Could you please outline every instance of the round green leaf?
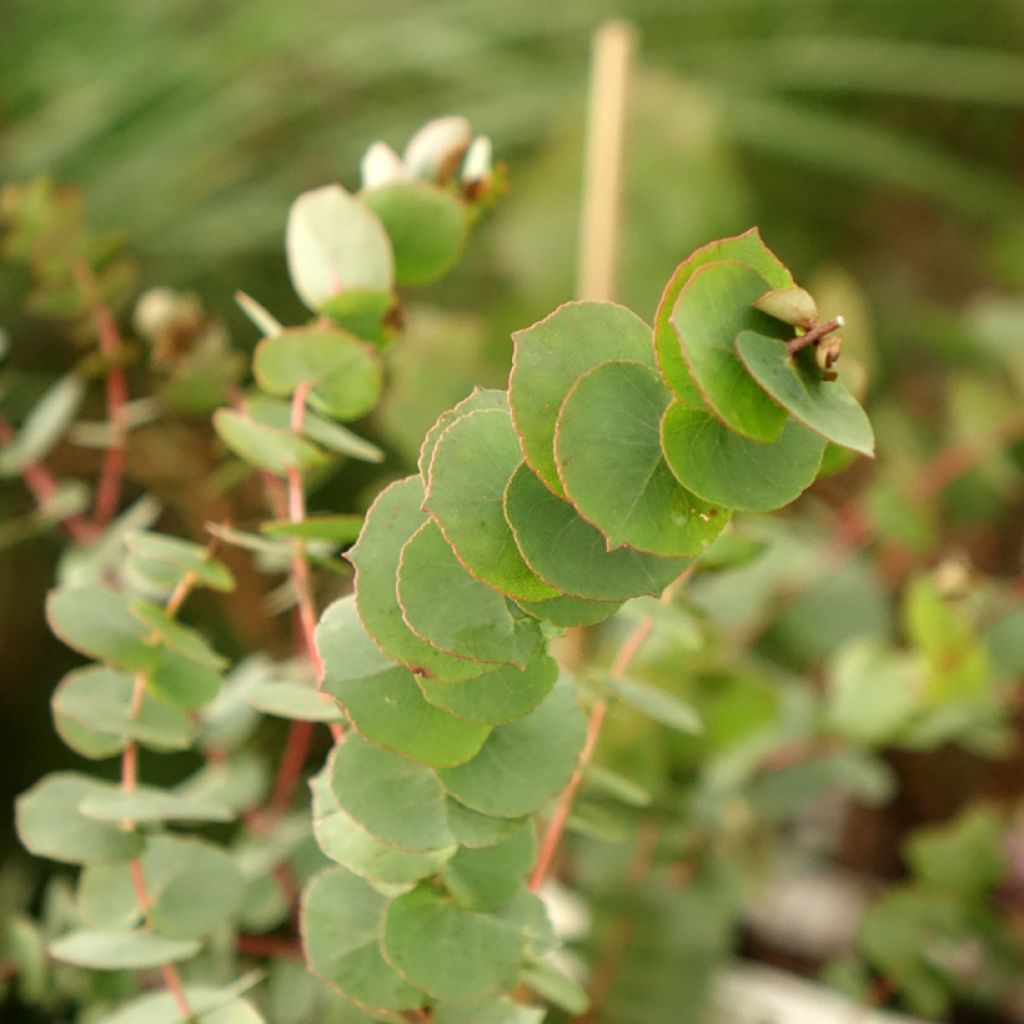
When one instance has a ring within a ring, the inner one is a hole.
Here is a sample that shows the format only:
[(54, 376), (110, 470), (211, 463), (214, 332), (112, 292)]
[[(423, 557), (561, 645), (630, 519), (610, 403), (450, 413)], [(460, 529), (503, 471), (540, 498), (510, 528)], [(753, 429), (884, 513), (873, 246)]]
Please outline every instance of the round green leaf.
[(151, 630), (132, 615), (130, 600), (123, 595), (102, 587), (80, 587), (55, 590), (48, 595), (46, 607), (47, 621), (52, 631), (68, 646), (81, 653), (119, 668), (136, 671), (152, 667), (161, 657), (160, 649), (150, 644)]
[(797, 287), (770, 290), (759, 297), (753, 305), (757, 309), (766, 314), (791, 326), (809, 329), (818, 321), (818, 310), (815, 300), (805, 289)]
[(200, 951), (199, 941), (173, 939), (148, 930), (116, 931), (82, 929), (70, 933), (50, 943), (48, 951), (53, 958), (66, 963), (95, 970), (136, 970), (150, 968), (187, 959)]
[(350, 733), (339, 745), (333, 758), (332, 789), (340, 807), (376, 839), (404, 850), (415, 852), (437, 851), (450, 846), (454, 840), (448, 824), (443, 790), (435, 774), (429, 769), (369, 743)]
[(78, 806), (85, 817), (98, 821), (115, 822), (129, 821), (151, 823), (168, 821), (215, 822), (229, 822), (234, 816), (230, 807), (215, 799), (200, 795), (186, 795), (149, 787), (138, 787), (129, 792), (116, 789), (109, 793), (99, 794), (84, 798)]
[(149, 692), (156, 698), (173, 707), (185, 710), (196, 708), (212, 701), (220, 691), (222, 680), (220, 674), (167, 648), (158, 648), (159, 658), (156, 664), (146, 675), (146, 685)]
[(327, 694), (316, 690), (311, 686), (288, 682), (261, 681), (245, 691), (244, 698), (247, 703), (266, 714), (292, 720), (327, 722), (341, 722), (344, 716)]
[(501, 724), (523, 716), (539, 704), (554, 686), (558, 675), (558, 664), (544, 652), (533, 657), (523, 670), (510, 666), (499, 668), (475, 679), (462, 682), (441, 682), (417, 677), (416, 681), (427, 701), (466, 721), (493, 724)]
[(534, 861), (536, 846), (532, 822), (527, 821), (513, 834), (495, 845), (480, 849), (461, 848), (445, 867), (443, 873), (444, 882), (457, 902), (468, 909), (481, 910), (494, 910), (507, 904), (516, 897)]
[(504, 515), (503, 496), (509, 479), (522, 460), (518, 441), (508, 412), (503, 410), (482, 410), (462, 416), (450, 425), (438, 442), (433, 456), (425, 505), (460, 560), (470, 573), (511, 597), (528, 600), (541, 600), (558, 595), (557, 591), (537, 577), (523, 561)]
[(541, 1024), (545, 1015), (545, 1009), (521, 1005), (505, 997), (497, 997), (470, 1004), (454, 1005), (445, 1004), (437, 1007), (435, 1014), (435, 1024)]
[(369, 412), (379, 400), (382, 384), (380, 359), (372, 347), (344, 331), (311, 327), (290, 329), (260, 342), (253, 356), (253, 371), (261, 387), (272, 396), (287, 397), (293, 395), (300, 385), (313, 385), (308, 399), (314, 407), (340, 420), (355, 420)]
[(148, 561), (174, 565), (185, 573), (190, 573), (205, 586), (223, 592), (234, 590), (234, 579), (227, 567), (219, 560), (211, 556), (203, 546), (174, 537), (140, 530), (133, 530), (125, 535), (125, 544), (130, 552)]
[(661, 373), (667, 384), (684, 403), (694, 408), (705, 408), (704, 398), (694, 383), (680, 349), (679, 338), (670, 320), (680, 293), (698, 268), (707, 264), (727, 260), (738, 260), (754, 268), (773, 288), (783, 289), (792, 285), (792, 276), (778, 259), (764, 244), (756, 227), (740, 235), (714, 242), (697, 250), (677, 267), (664, 291), (656, 314), (654, 332), (657, 359)]
[(460, 846), (472, 849), (480, 849), (496, 845), (515, 833), (526, 818), (506, 818), (487, 815), (471, 809), (449, 797), (447, 801), (448, 821), (453, 834)]
[(764, 444), (749, 440), (732, 432), (712, 415), (675, 403), (666, 410), (662, 426), (662, 443), (668, 465), (683, 485), (708, 501), (747, 511), (771, 511), (790, 503), (814, 481), (825, 449), (825, 440), (792, 420), (788, 421), (777, 442)]
[(118, 793), (118, 788), (75, 773), (58, 773), (47, 776), (19, 797), (16, 803), (16, 828), (22, 844), (33, 854), (62, 862), (84, 864), (115, 860), (127, 860), (137, 855), (142, 848), (142, 839), (137, 833), (125, 831), (119, 827), (84, 817), (79, 808), (81, 803), (91, 797), (102, 797)]
[(426, 434), (418, 455), (418, 469), (427, 487), (429, 483), (430, 472), (434, 451), (438, 442), (448, 428), (458, 419), (472, 412), (484, 410), (508, 410), (507, 393), (499, 390), (475, 388), (471, 394), (451, 408), (442, 413)]
[(251, 465), (284, 477), (291, 468), (306, 470), (329, 464), (329, 457), (311, 442), (300, 436), (259, 422), (243, 413), (227, 409), (219, 409), (213, 415), (213, 425), (221, 439), (237, 456)]
[(333, 184), (303, 193), (293, 203), (289, 213), (286, 234), (286, 251), (289, 274), (296, 292), (307, 307), (316, 313), (331, 296), (351, 290), (392, 291), (394, 276), (391, 243), (378, 217), (362, 202), (345, 191), (340, 185)]
[(513, 335), (515, 352), (509, 383), (509, 403), (526, 462), (555, 494), (563, 493), (553, 455), (555, 429), (558, 414), (566, 394), (576, 379), (596, 365), (609, 360), (629, 360), (653, 367), (654, 361), (651, 330), (638, 316), (623, 307), (611, 303), (573, 302), (562, 306), (542, 321)]
[(301, 909), (301, 932), (306, 961), (313, 972), (357, 1004), (374, 1009), (404, 1010), (418, 1008), (426, 1001), (424, 995), (406, 983), (382, 956), (380, 938), (386, 899), (366, 882), (341, 866), (325, 871), (313, 878), (304, 890)]
[[(243, 987), (240, 982), (227, 988), (214, 988), (207, 986), (186, 986), (184, 992), (189, 1005), (204, 1024), (266, 1024), (265, 1020), (248, 1001), (237, 998), (237, 990)], [(112, 1015), (105, 1015), (95, 1024), (182, 1024), (181, 1011), (173, 994), (165, 990), (135, 998), (122, 1005)]]
[(424, 852), (408, 852), (376, 840), (340, 808), (330, 782), (334, 771), (332, 754), (322, 772), (310, 781), (313, 798), (313, 828), (317, 843), (325, 854), (362, 878), (391, 885), (410, 884), (437, 873), (459, 848), (454, 843), (439, 850)]
[[(316, 640), (325, 668), (324, 689), (338, 700), (361, 736), (373, 743), (432, 767), (456, 765), (471, 759), (479, 750), (490, 731), (487, 725), (461, 719), (427, 702), (417, 685), (416, 678), (408, 669), (389, 660), (366, 634), (358, 617), (353, 597), (346, 597), (332, 604), (324, 614), (316, 632)], [(475, 680), (468, 684), (444, 683), (438, 686), (476, 685), (481, 681)]]
[(751, 307), (753, 303), (767, 288), (764, 278), (746, 263), (724, 261), (700, 267), (681, 291), (672, 314), (672, 323), (678, 335), (681, 352), (708, 408), (732, 430), (757, 441), (768, 442), (778, 438), (787, 419), (786, 412), (772, 400), (751, 377), (735, 352), (734, 339), (741, 330), (752, 329), (768, 334), (787, 335), (787, 327)]
[(555, 451), (559, 474), (568, 496), (582, 517), (606, 534), (609, 547), (625, 546), (663, 556), (698, 555), (728, 523), (730, 511), (705, 503), (680, 485), (664, 462), (660, 436), (661, 418), (672, 397), (653, 370), (635, 363), (611, 362), (598, 366), (577, 380), (563, 403), (556, 432)]
[(607, 537), (577, 514), (573, 507), (550, 492), (523, 463), (510, 480), (505, 495), (505, 512), (520, 550), (529, 566), (540, 577), (567, 594), (597, 601), (621, 601), (643, 594), (660, 595), (664, 588), (683, 572), (691, 560), (679, 558), (668, 559), (626, 548), (608, 551)]
[(523, 669), (542, 641), (536, 622), (523, 616), (499, 593), (470, 575), (462, 566), (438, 527), (433, 521), (426, 521), (403, 548), (399, 565), (397, 592), (406, 623), (421, 638), (446, 653), (466, 659), (493, 664), (512, 664)]
[(563, 788), (571, 776), (585, 740), (586, 720), (576, 698), (571, 682), (563, 678), (542, 703), (529, 714), (511, 723), (496, 727), (475, 759), (464, 765), (439, 771), (439, 777), (450, 795), (463, 804), (483, 814), (504, 817), (516, 817), (532, 813)]
[(204, 637), (197, 631), (179, 622), (163, 608), (150, 602), (137, 600), (130, 603), (130, 613), (149, 630), (150, 643), (159, 643), (183, 656), (189, 660), (213, 669), (224, 668), (229, 664), (228, 660), (214, 651)]
[(748, 371), (764, 390), (807, 427), (834, 443), (869, 456), (874, 455), (874, 434), (867, 416), (841, 380), (825, 381), (811, 353), (807, 348), (790, 359), (785, 342), (749, 331), (743, 331), (736, 337), (736, 348)]
[(412, 476), (391, 484), (380, 493), (368, 512), (359, 539), (346, 555), (356, 569), (355, 588), (357, 611), (367, 633), (390, 658), (405, 665), (417, 674), (454, 681), (476, 677), (487, 669), (486, 664), (455, 658), (442, 653), (412, 632), (405, 622), (396, 595), (396, 582), (401, 551), (406, 543), (427, 519), (420, 507), (424, 496), (423, 484), (419, 476)]
[(547, 621), (558, 627), (565, 628), (594, 625), (604, 621), (616, 613), (621, 606), (622, 602), (588, 600), (567, 595), (561, 595), (544, 601), (534, 602), (518, 601), (519, 606), (536, 618)]
[(466, 236), (467, 220), (463, 205), (451, 192), (425, 182), (399, 182), (362, 193), (360, 198), (380, 219), (389, 235), (394, 252), (396, 278), (400, 284), (422, 284), (438, 279), (455, 264), (462, 250)]
[(95, 666), (73, 672), (64, 677), (54, 693), (51, 703), (60, 730), (60, 723), (72, 722), (114, 742), (112, 753), (119, 752), (130, 739), (159, 750), (186, 750), (190, 744), (192, 730), (187, 718), (182, 712), (159, 703), (146, 694), (137, 712), (132, 714), (134, 678), (127, 674)]
[(458, 1003), (477, 999), (509, 988), (515, 983), (523, 944), (522, 936), (499, 918), (462, 909), (425, 885), (420, 886), (390, 902), (385, 913), (383, 947), (387, 960), (412, 984), (441, 1000)]

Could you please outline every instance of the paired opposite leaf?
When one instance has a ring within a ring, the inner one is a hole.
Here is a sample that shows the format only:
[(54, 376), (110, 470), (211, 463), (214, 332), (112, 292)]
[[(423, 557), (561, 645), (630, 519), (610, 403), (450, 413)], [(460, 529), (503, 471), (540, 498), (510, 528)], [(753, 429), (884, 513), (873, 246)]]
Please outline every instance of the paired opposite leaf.
[(672, 398), (655, 373), (643, 365), (611, 361), (598, 366), (577, 380), (563, 402), (556, 431), (555, 452), (559, 474), (568, 496), (582, 517), (599, 528), (608, 540), (608, 549), (625, 546), (663, 556), (696, 555), (719, 534), (729, 520), (730, 510), (705, 503), (681, 486), (665, 464), (661, 447), (660, 426), (663, 413)]

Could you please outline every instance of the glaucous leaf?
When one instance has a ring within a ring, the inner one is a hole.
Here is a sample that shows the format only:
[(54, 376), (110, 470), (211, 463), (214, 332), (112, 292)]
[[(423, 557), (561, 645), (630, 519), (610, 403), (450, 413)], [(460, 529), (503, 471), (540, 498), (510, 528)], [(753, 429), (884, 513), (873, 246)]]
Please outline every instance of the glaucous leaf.
[(572, 683), (564, 676), (540, 705), (527, 715), (513, 722), (496, 727), (475, 759), (464, 765), (440, 770), (438, 775), (448, 793), (461, 803), (485, 815), (516, 817), (532, 813), (563, 788), (571, 776), (585, 740), (586, 720), (577, 702)]
[(306, 470), (329, 464), (330, 459), (318, 447), (299, 435), (261, 423), (246, 414), (228, 409), (221, 409), (214, 413), (213, 424), (220, 438), (231, 451), (244, 461), (256, 467), (284, 477), (291, 468)]
[(515, 898), (534, 861), (536, 846), (532, 821), (527, 821), (510, 836), (495, 845), (479, 849), (461, 848), (444, 868), (443, 877), (445, 884), (457, 903), (468, 909), (488, 911), (502, 907)]
[(325, 301), (338, 293), (354, 289), (391, 292), (394, 280), (394, 262), (391, 244), (381, 221), (365, 204), (345, 191), (340, 185), (332, 184), (303, 193), (293, 203), (289, 213), (286, 234), (286, 253), (289, 273), (296, 292), (310, 310), (318, 312)]
[(200, 950), (200, 943), (195, 940), (173, 939), (146, 929), (137, 929), (129, 931), (115, 931), (80, 929), (51, 942), (48, 947), (49, 954), (58, 961), (95, 970), (139, 970), (176, 962), (190, 958)]
[(77, 412), (84, 394), (84, 382), (77, 375), (69, 374), (52, 386), (34, 407), (16, 435), (0, 449), (0, 477), (16, 476), (29, 466), (45, 457), (63, 436)]
[[(388, 659), (366, 634), (356, 612), (354, 599), (350, 596), (336, 602), (326, 610), (316, 631), (316, 642), (325, 666), (324, 690), (339, 702), (361, 736), (371, 742), (431, 767), (456, 765), (471, 759), (479, 750), (490, 731), (488, 726), (457, 717), (428, 702), (417, 686), (416, 677), (407, 668)], [(447, 683), (439, 686), (453, 686), (461, 684)]]
[(507, 483), (522, 461), (518, 439), (507, 411), (494, 409), (469, 413), (453, 421), (437, 442), (432, 459), (425, 505), (460, 560), (470, 573), (510, 597), (535, 601), (557, 596), (558, 591), (538, 578), (523, 561), (504, 514), (503, 497)]
[(545, 1009), (521, 1005), (505, 997), (496, 997), (473, 1003), (456, 1005), (446, 1004), (439, 1005), (435, 1012), (435, 1024), (541, 1024), (545, 1015)]
[(458, 843), (463, 847), (474, 849), (480, 849), (495, 845), (514, 834), (526, 819), (499, 817), (478, 812), (449, 797), (447, 801), (447, 809), (449, 826)]
[(622, 606), (622, 601), (605, 601), (589, 600), (568, 595), (562, 595), (537, 602), (518, 601), (517, 604), (531, 615), (563, 628), (594, 625), (604, 621), (616, 613)]
[(825, 447), (824, 439), (790, 419), (775, 443), (760, 443), (735, 434), (709, 413), (691, 409), (677, 402), (667, 409), (662, 424), (662, 444), (668, 466), (684, 486), (707, 501), (743, 511), (772, 511), (791, 502), (814, 482)]
[(236, 584), (226, 565), (211, 555), (203, 546), (171, 536), (140, 530), (132, 530), (125, 535), (125, 544), (131, 553), (147, 561), (175, 566), (184, 573), (190, 573), (205, 586), (221, 592), (231, 592)]
[(508, 410), (507, 394), (502, 390), (475, 388), (472, 393), (451, 408), (441, 413), (437, 420), (426, 433), (420, 449), (417, 464), (425, 486), (429, 486), (430, 472), (434, 450), (443, 433), (459, 418), (473, 412), (485, 410)]
[(380, 219), (391, 241), (394, 257), (396, 281), (403, 284), (426, 284), (442, 276), (457, 262), (465, 242), (467, 221), (463, 206), (452, 192), (425, 182), (396, 182), (365, 192), (359, 197)]
[(224, 822), (232, 820), (234, 816), (230, 807), (221, 802), (207, 797), (182, 794), (156, 788), (140, 786), (129, 792), (115, 788), (110, 792), (83, 797), (79, 805), (80, 812), (86, 817), (94, 820), (115, 823), (124, 821), (145, 822), (183, 821), (202, 822)]
[(262, 681), (254, 684), (244, 695), (247, 703), (266, 714), (286, 719), (317, 722), (339, 722), (344, 720), (344, 716), (328, 695), (309, 686), (294, 682)]
[(77, 587), (54, 590), (47, 597), (46, 611), (48, 624), (57, 637), (74, 650), (118, 668), (135, 671), (151, 668), (160, 658), (161, 650), (150, 643), (151, 630), (132, 615), (130, 600), (124, 595), (102, 587)]
[(624, 546), (667, 557), (699, 554), (722, 530), (730, 518), (729, 510), (706, 503), (682, 487), (665, 464), (661, 446), (660, 429), (662, 416), (672, 397), (654, 371), (636, 363), (612, 362), (601, 364), (578, 379), (566, 397), (559, 414), (555, 438), (555, 454), (559, 475), (568, 497), (582, 517), (599, 529), (607, 537), (608, 549)]
[(573, 302), (565, 304), (537, 324), (513, 334), (515, 353), (509, 381), (509, 403), (526, 462), (554, 494), (563, 494), (553, 454), (556, 420), (565, 396), (577, 378), (600, 363), (610, 360), (627, 360), (654, 367), (654, 359), (651, 329), (631, 311), (611, 303)]
[(566, 594), (591, 600), (620, 601), (643, 594), (658, 595), (685, 570), (692, 559), (666, 558), (626, 548), (609, 551), (606, 537), (578, 514), (570, 504), (552, 494), (524, 463), (511, 478), (505, 494), (505, 513), (524, 559), (536, 574)]
[(167, 648), (157, 648), (159, 657), (155, 665), (145, 675), (147, 690), (157, 699), (175, 708), (189, 710), (207, 704), (215, 698), (220, 691), (222, 679), (219, 673)]

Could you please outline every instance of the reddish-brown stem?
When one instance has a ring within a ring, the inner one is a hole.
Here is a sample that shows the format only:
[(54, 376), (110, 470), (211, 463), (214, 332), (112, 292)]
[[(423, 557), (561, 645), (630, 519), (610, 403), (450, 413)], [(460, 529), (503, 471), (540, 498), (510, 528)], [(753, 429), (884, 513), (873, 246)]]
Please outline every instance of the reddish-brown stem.
[(269, 809), (272, 816), (277, 817), (287, 810), (299, 782), (310, 748), (313, 731), (313, 722), (296, 720), (292, 722), (290, 727), (282, 754), (269, 803)]
[(100, 353), (107, 362), (105, 383), (108, 420), (112, 431), (111, 443), (105, 454), (97, 487), (92, 520), (96, 527), (103, 528), (112, 520), (118, 508), (124, 471), (127, 433), (126, 410), (128, 397), (126, 372), (121, 364), (121, 339), (116, 320), (108, 305), (96, 295), (96, 282), (92, 270), (83, 260), (75, 267), (79, 285), (91, 307), (93, 325), (98, 337)]
[(236, 947), (239, 952), (246, 955), (276, 959), (285, 959), (302, 960), (302, 953), (297, 943), (287, 939), (274, 936), (254, 935), (239, 935), (236, 941)]
[[(42, 508), (51, 500), (58, 490), (57, 482), (43, 463), (33, 462), (21, 470), (22, 478), (38, 507)], [(61, 519), (61, 524), (71, 539), (83, 544), (95, 539), (97, 532), (94, 525), (81, 516), (75, 515)], [(14, 430), (4, 418), (0, 416), (0, 443), (9, 444), (15, 435)]]

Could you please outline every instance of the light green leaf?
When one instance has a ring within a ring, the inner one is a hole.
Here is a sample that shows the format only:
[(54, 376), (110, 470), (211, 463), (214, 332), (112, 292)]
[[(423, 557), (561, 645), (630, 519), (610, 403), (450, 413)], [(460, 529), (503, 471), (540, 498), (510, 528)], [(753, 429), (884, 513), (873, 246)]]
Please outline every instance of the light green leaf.
[(213, 415), (213, 424), (222, 441), (241, 459), (253, 466), (283, 476), (291, 469), (307, 470), (328, 464), (330, 460), (328, 456), (304, 437), (258, 422), (249, 415), (228, 409), (219, 409)]
[(461, 909), (424, 884), (390, 902), (385, 913), (383, 947), (388, 961), (410, 982), (436, 998), (452, 1002), (466, 1002), (510, 988), (515, 983), (523, 942), (521, 935), (499, 918)]
[(698, 268), (707, 264), (727, 260), (738, 260), (754, 268), (772, 287), (781, 289), (793, 285), (792, 277), (778, 258), (764, 245), (757, 228), (752, 228), (743, 234), (711, 243), (697, 250), (677, 267), (663, 293), (655, 318), (655, 344), (658, 363), (663, 378), (681, 401), (693, 408), (705, 409), (704, 398), (694, 383), (681, 351), (678, 334), (672, 324), (672, 316), (679, 294)]
[(138, 854), (142, 847), (142, 840), (139, 835), (109, 824), (91, 820), (83, 815), (79, 809), (82, 802), (91, 797), (104, 797), (119, 792), (117, 787), (74, 773), (55, 773), (47, 776), (19, 797), (16, 803), (16, 828), (22, 844), (33, 854), (62, 862), (84, 864), (114, 860), (126, 860)]
[(723, 261), (698, 268), (680, 293), (672, 314), (672, 323), (679, 339), (680, 348), (694, 381), (699, 388), (707, 406), (731, 430), (756, 441), (769, 442), (778, 438), (787, 419), (786, 412), (772, 400), (750, 376), (735, 352), (734, 340), (739, 332), (749, 329), (783, 337), (792, 332), (783, 325), (753, 308), (752, 303), (769, 287), (764, 278), (748, 264), (734, 261)]
[(806, 348), (791, 359), (783, 341), (745, 330), (736, 337), (736, 347), (740, 357), (749, 372), (762, 388), (803, 424), (834, 443), (869, 456), (874, 455), (874, 434), (867, 416), (840, 379), (829, 381), (824, 379), (810, 351)]
[(317, 327), (290, 329), (260, 342), (253, 356), (253, 371), (260, 386), (271, 395), (288, 398), (302, 385), (312, 386), (308, 400), (315, 408), (340, 420), (355, 420), (369, 412), (379, 400), (382, 384), (382, 371), (379, 357), (372, 347), (344, 331)]
[(78, 806), (85, 817), (98, 821), (119, 822), (127, 820), (138, 822), (189, 821), (202, 822), (223, 822), (232, 820), (234, 816), (229, 806), (205, 797), (183, 795), (160, 789), (140, 786), (130, 792), (115, 789), (112, 793), (85, 797)]
[(567, 1013), (576, 1016), (584, 1013), (590, 1004), (586, 991), (548, 958), (530, 960), (523, 968), (520, 974), (520, 979), (538, 994)]
[(459, 848), (454, 843), (439, 850), (416, 853), (406, 851), (376, 840), (340, 808), (330, 782), (334, 771), (332, 753), (325, 767), (310, 783), (313, 799), (313, 828), (318, 845), (327, 856), (361, 877), (371, 881), (394, 885), (413, 883), (437, 873)]
[(635, 363), (609, 362), (594, 368), (576, 381), (563, 402), (556, 429), (555, 454), (560, 478), (570, 501), (584, 518), (607, 536), (609, 549), (623, 546), (667, 557), (699, 554), (727, 524), (731, 511), (705, 503), (680, 485), (664, 462), (660, 434), (661, 418), (672, 397), (653, 370)]
[(451, 192), (424, 182), (400, 182), (361, 193), (360, 199), (378, 215), (388, 234), (394, 251), (396, 280), (405, 284), (422, 284), (438, 279), (456, 263), (465, 242), (467, 223), (464, 207)]
[(298, 538), (316, 540), (323, 540), (342, 545), (349, 544), (357, 538), (361, 529), (364, 517), (356, 514), (308, 516), (301, 522), (295, 523), (288, 520), (272, 520), (260, 524), (260, 532), (271, 537)]
[(0, 477), (16, 476), (29, 466), (45, 457), (63, 436), (77, 412), (84, 394), (84, 382), (72, 373), (64, 377), (51, 387), (35, 406), (14, 438), (0, 449)]
[(556, 420), (565, 396), (577, 378), (600, 363), (610, 360), (628, 360), (654, 367), (652, 330), (629, 310), (611, 303), (573, 302), (564, 305), (540, 322), (514, 334), (515, 354), (509, 382), (509, 403), (526, 462), (555, 494), (563, 494), (553, 455)]
[(102, 587), (80, 587), (54, 590), (48, 595), (46, 607), (47, 620), (51, 629), (65, 644), (90, 657), (107, 662), (115, 667), (135, 671), (150, 668), (160, 659), (161, 650), (149, 643), (151, 631), (133, 616), (129, 599), (123, 595)]
[(324, 302), (336, 294), (351, 290), (392, 291), (394, 277), (392, 246), (379, 219), (369, 208), (335, 183), (303, 193), (294, 202), (289, 213), (286, 235), (286, 251), (289, 273), (295, 290), (305, 305), (314, 312), (319, 311)]
[(480, 410), (465, 415), (451, 423), (438, 441), (432, 458), (425, 504), (459, 559), (471, 574), (510, 597), (527, 600), (543, 600), (557, 595), (558, 591), (538, 578), (523, 561), (504, 514), (503, 497), (508, 481), (523, 459), (509, 413), (503, 410)]
[(435, 1024), (541, 1024), (545, 1015), (544, 1009), (521, 1005), (505, 997), (498, 997), (463, 1005), (441, 1004), (435, 1010)]
[(571, 682), (563, 677), (544, 701), (528, 715), (511, 723), (496, 727), (476, 758), (465, 765), (440, 770), (438, 774), (448, 793), (461, 803), (485, 815), (516, 817), (532, 813), (563, 788), (570, 779), (585, 740), (586, 720), (576, 698)]
[(463, 847), (474, 849), (481, 849), (495, 845), (514, 834), (526, 819), (498, 817), (487, 815), (471, 809), (449, 797), (447, 801), (447, 810), (449, 825), (458, 843)]
[(310, 686), (305, 686), (298, 683), (264, 681), (257, 683), (245, 692), (244, 696), (247, 703), (266, 714), (287, 719), (316, 722), (340, 722), (345, 718), (335, 704), (326, 693), (319, 692)]
[(444, 794), (441, 785), (433, 772), (400, 756), (377, 747), (350, 733), (339, 745), (333, 757), (332, 789), (340, 807), (376, 839), (407, 851), (422, 852), (442, 850), (454, 842), (447, 818)]
[(188, 659), (209, 668), (220, 669), (229, 665), (228, 659), (215, 652), (203, 636), (197, 631), (179, 622), (163, 608), (150, 602), (137, 600), (130, 603), (131, 614), (146, 626), (150, 633), (150, 643), (159, 643)]
[(154, 697), (175, 708), (189, 710), (206, 704), (213, 700), (220, 691), (222, 681), (220, 674), (185, 657), (167, 648), (159, 648), (159, 661), (146, 673), (146, 687)]
[(380, 941), (386, 899), (366, 882), (342, 867), (327, 870), (313, 878), (304, 890), (301, 911), (301, 929), (307, 962), (312, 971), (349, 998), (363, 1006), (380, 1009), (400, 1010), (418, 1008), (426, 1002), (425, 996), (405, 982), (382, 955)]
[[(189, 1005), (199, 1016), (200, 1024), (265, 1024), (264, 1018), (252, 1006), (248, 1001), (235, 998), (235, 985), (227, 989), (217, 989), (195, 986), (186, 986), (184, 992)], [(121, 1006), (117, 1011), (96, 1020), (94, 1024), (182, 1024), (181, 1011), (172, 993), (162, 991), (141, 996)]]
[(545, 653), (539, 653), (521, 670), (511, 666), (498, 668), (472, 680), (461, 682), (445, 682), (416, 677), (416, 682), (428, 702), (466, 721), (499, 724), (521, 717), (538, 705), (554, 686), (558, 673), (557, 663)]
[(234, 588), (235, 582), (228, 568), (201, 546), (175, 537), (139, 530), (132, 530), (125, 535), (125, 543), (129, 551), (145, 560), (175, 566), (184, 574), (191, 573), (204, 585), (221, 592), (231, 592)]
[[(316, 631), (316, 642), (325, 666), (324, 690), (340, 702), (360, 735), (374, 743), (426, 765), (436, 767), (459, 764), (471, 759), (479, 750), (490, 731), (489, 726), (460, 719), (426, 701), (416, 683), (416, 677), (408, 669), (389, 660), (365, 633), (356, 611), (354, 599), (350, 596), (337, 601), (326, 610)], [(481, 681), (476, 680), (467, 685), (478, 685)]]
[(707, 501), (746, 511), (772, 511), (791, 502), (814, 482), (825, 447), (825, 440), (792, 420), (787, 422), (777, 442), (762, 444), (733, 433), (712, 415), (674, 403), (666, 412), (662, 425), (662, 443), (668, 465), (683, 485)]
[(793, 327), (799, 327), (806, 330), (815, 325), (819, 318), (817, 305), (813, 297), (805, 289), (798, 287), (771, 289), (759, 297), (753, 304), (754, 308)]
[(430, 471), (434, 450), (443, 433), (458, 419), (472, 412), (484, 410), (508, 410), (507, 393), (499, 390), (475, 388), (471, 394), (451, 408), (442, 413), (427, 432), (420, 448), (417, 466), (426, 487), (429, 483)]
[(177, 940), (143, 929), (128, 931), (111, 931), (80, 929), (51, 942), (48, 947), (49, 954), (59, 961), (96, 970), (121, 970), (150, 968), (187, 959), (195, 955), (200, 950), (200, 942), (193, 940)]
[(522, 884), (534, 861), (536, 846), (532, 822), (528, 821), (509, 837), (494, 845), (479, 849), (461, 848), (443, 869), (443, 880), (458, 904), (468, 909), (488, 911), (504, 906), (517, 896)]
[(368, 634), (387, 655), (417, 673), (448, 680), (462, 680), (480, 675), (488, 666), (441, 653), (410, 630), (403, 617), (395, 591), (401, 551), (406, 543), (427, 518), (420, 508), (424, 495), (422, 480), (417, 475), (392, 483), (380, 493), (368, 512), (360, 538), (346, 556), (356, 569), (356, 603), (359, 616)]
[(464, 569), (436, 524), (429, 520), (423, 524), (402, 549), (398, 571), (397, 595), (406, 624), (423, 640), (445, 653), (470, 660), (524, 667), (542, 642), (535, 621), (519, 614), (502, 595), (473, 577)]
[(537, 602), (518, 601), (517, 604), (531, 615), (563, 628), (594, 625), (604, 621), (616, 613), (622, 606), (622, 601), (593, 601), (567, 595), (560, 596)]
[[(619, 601), (643, 594), (660, 595), (664, 588), (682, 573), (691, 560), (678, 558), (669, 559), (625, 548), (609, 552), (606, 538), (602, 533), (579, 516), (573, 507), (550, 492), (524, 463), (511, 478), (505, 496), (505, 511), (517, 543), (527, 563), (540, 577), (567, 594), (592, 600)], [(531, 605), (531, 610), (541, 610), (544, 605)]]

